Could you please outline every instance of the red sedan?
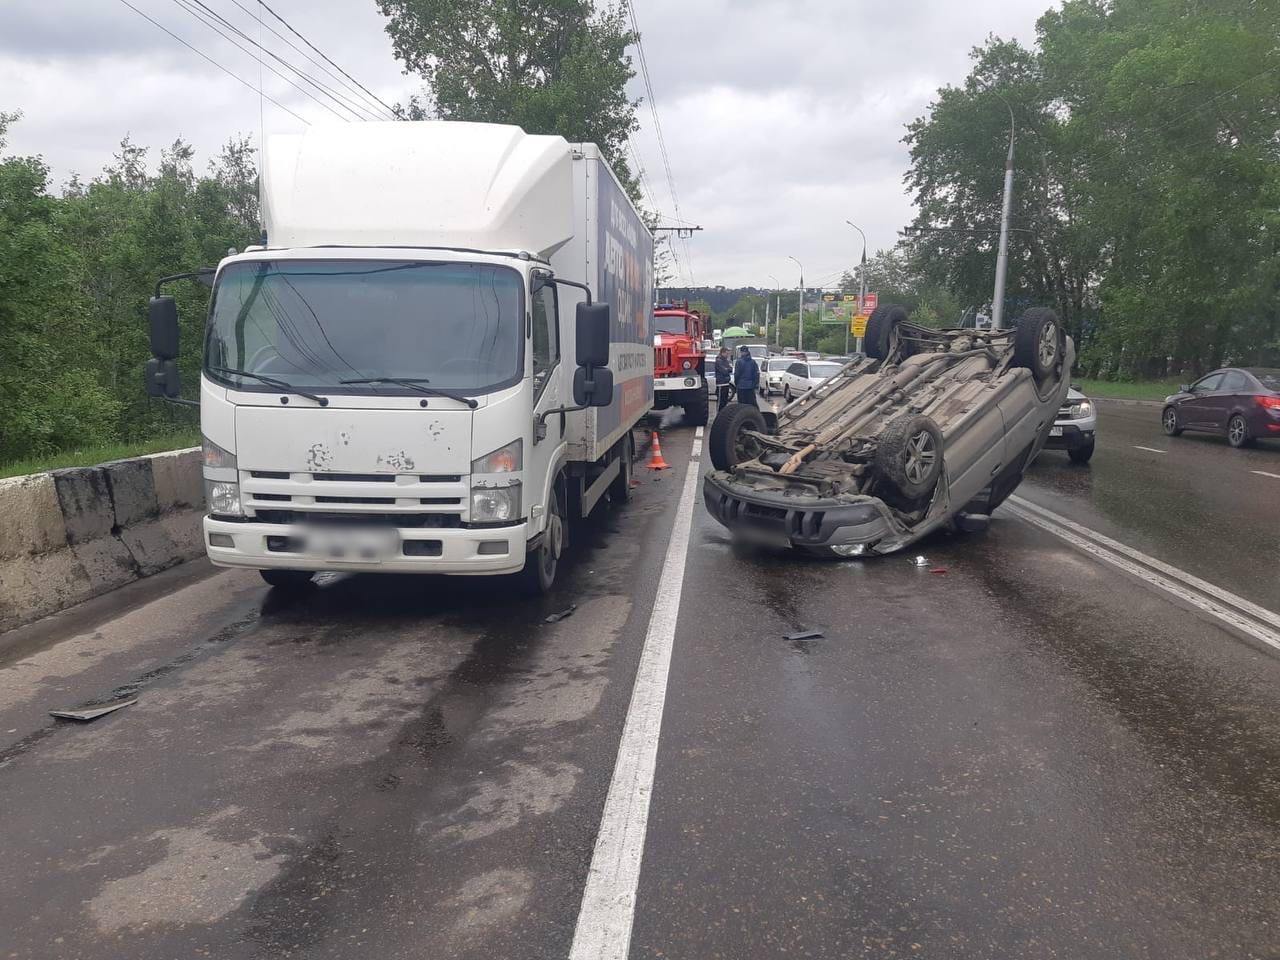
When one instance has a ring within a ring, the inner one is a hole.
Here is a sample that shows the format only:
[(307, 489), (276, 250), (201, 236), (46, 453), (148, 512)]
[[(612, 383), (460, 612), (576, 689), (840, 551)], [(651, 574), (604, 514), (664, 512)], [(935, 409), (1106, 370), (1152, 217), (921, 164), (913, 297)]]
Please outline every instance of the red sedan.
[(1224, 435), (1232, 447), (1249, 446), (1258, 438), (1280, 438), (1280, 370), (1268, 368), (1224, 368), (1211, 373), (1166, 399), (1162, 414), (1162, 425), (1166, 434), (1176, 437), (1186, 430), (1211, 432)]

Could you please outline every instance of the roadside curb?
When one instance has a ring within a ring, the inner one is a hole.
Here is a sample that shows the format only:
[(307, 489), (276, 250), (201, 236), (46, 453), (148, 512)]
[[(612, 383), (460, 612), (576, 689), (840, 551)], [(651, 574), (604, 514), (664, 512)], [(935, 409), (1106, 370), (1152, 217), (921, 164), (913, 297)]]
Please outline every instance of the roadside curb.
[(1096, 402), (1102, 402), (1128, 406), (1150, 407), (1157, 408), (1164, 406), (1164, 401), (1154, 400), (1143, 400), (1123, 398), (1114, 398), (1090, 395), (1090, 399)]
[(202, 550), (200, 523), (203, 507), (200, 447), (0, 480), (0, 631), (19, 626), (198, 556)]

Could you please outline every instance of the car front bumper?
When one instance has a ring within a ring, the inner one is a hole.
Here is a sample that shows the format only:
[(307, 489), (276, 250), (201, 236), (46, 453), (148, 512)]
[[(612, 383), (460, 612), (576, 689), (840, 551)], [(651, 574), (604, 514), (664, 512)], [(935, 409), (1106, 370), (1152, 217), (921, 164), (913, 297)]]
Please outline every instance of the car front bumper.
[[(377, 560), (339, 559), (300, 550), (297, 544), (308, 532), (300, 526), (288, 524), (228, 521), (205, 515), (203, 522), (203, 537), (209, 560), (217, 566), (322, 571), (453, 574), (458, 575), (498, 575), (519, 571), (525, 564), (528, 533), (528, 524), (478, 529), (396, 528), (398, 552)], [(215, 536), (230, 538), (232, 546), (215, 546), (210, 540)], [(419, 544), (423, 553), (405, 553), (407, 544)]]
[(1053, 431), (1060, 431), (1059, 435), (1054, 436), (1052, 431), (1045, 445), (1045, 449), (1061, 450), (1072, 450), (1087, 446), (1095, 441), (1096, 423), (1096, 417), (1078, 420), (1061, 420), (1054, 422)]

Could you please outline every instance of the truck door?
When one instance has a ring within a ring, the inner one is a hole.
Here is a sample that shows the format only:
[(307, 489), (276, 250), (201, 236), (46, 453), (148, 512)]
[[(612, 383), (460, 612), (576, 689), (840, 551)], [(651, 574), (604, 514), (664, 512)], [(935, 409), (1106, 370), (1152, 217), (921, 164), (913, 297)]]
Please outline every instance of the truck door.
[[(533, 295), (531, 306), (531, 327), (528, 343), (532, 364), (535, 424), (542, 411), (568, 405), (566, 380), (561, 359), (558, 295), (555, 285), (548, 283)], [(526, 468), (526, 481), (530, 488), (526, 514), (532, 516), (532, 509), (539, 504), (545, 507), (552, 478), (548, 476), (558, 451), (564, 443), (565, 415), (552, 415), (545, 420), (545, 438), (534, 442)]]

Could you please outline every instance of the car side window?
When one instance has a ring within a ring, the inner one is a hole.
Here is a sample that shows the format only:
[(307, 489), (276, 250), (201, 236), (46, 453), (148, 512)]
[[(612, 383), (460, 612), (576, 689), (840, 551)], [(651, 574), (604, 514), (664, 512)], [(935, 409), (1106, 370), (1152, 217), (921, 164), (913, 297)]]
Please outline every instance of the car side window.
[(788, 369), (788, 373), (789, 373), (795, 376), (804, 377), (806, 374), (805, 365), (800, 363), (792, 363)]
[(533, 297), (532, 322), (532, 354), (535, 401), (540, 398), (551, 378), (551, 374), (559, 360), (559, 352), (557, 314), (557, 294), (554, 284), (547, 284)]
[(1235, 393), (1245, 392), (1250, 389), (1247, 377), (1242, 373), (1238, 371), (1231, 371), (1226, 374), (1220, 389), (1226, 392)]
[(1219, 390), (1224, 375), (1220, 373), (1214, 373), (1203, 378), (1192, 386), (1192, 391), (1197, 393), (1210, 392)]

